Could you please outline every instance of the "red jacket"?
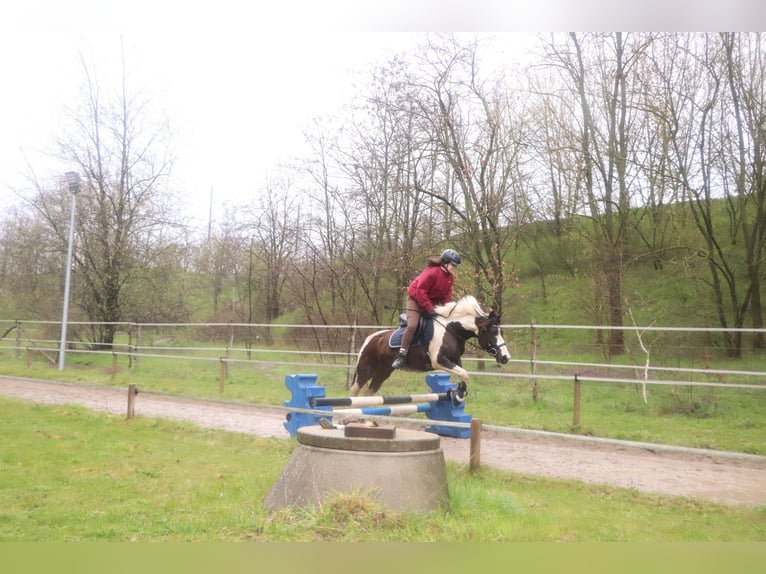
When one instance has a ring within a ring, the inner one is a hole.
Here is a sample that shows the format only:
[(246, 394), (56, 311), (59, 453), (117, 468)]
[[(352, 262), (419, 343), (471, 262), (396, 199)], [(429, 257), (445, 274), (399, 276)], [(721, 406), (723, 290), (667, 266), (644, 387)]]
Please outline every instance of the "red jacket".
[(430, 312), (434, 310), (434, 305), (441, 305), (452, 301), (452, 295), (454, 276), (444, 268), (437, 265), (427, 266), (410, 284), (407, 289), (408, 295), (415, 299), (422, 310), (426, 312)]

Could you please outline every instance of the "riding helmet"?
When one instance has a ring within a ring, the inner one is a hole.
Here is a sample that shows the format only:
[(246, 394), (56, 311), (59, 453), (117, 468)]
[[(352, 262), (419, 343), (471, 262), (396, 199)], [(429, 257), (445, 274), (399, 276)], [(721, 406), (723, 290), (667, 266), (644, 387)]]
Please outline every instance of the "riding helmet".
[(457, 251), (453, 249), (445, 249), (441, 255), (441, 260), (447, 262), (452, 263), (459, 266), (461, 262), (461, 258)]

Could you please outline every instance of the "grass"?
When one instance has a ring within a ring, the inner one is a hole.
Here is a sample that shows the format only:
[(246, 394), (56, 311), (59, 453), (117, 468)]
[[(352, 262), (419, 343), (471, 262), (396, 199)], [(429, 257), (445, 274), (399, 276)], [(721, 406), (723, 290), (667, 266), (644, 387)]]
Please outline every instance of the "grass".
[(488, 468), (471, 475), (464, 466), (447, 464), (450, 493), (450, 508), (429, 514), (391, 512), (363, 495), (338, 495), (317, 509), (266, 511), (261, 502), (282, 470), (295, 442), (203, 429), (192, 425), (138, 417), (131, 420), (97, 413), (75, 406), (41, 406), (11, 399), (0, 399), (0, 431), (4, 438), (0, 446), (0, 542), (15, 541), (192, 541), (411, 542), (448, 541), (709, 542), (766, 542), (766, 508), (731, 507), (682, 498), (647, 495), (635, 491), (505, 473)]

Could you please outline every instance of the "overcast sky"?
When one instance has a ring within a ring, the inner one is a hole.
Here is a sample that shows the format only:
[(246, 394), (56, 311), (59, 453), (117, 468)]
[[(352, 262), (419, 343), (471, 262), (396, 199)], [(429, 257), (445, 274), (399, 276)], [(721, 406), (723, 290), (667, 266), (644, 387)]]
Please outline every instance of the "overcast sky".
[(206, 206), (212, 189), (216, 206), (261, 186), (275, 166), (300, 152), (303, 130), (312, 118), (330, 113), (351, 96), (352, 73), (411, 41), (413, 34), (340, 33), (305, 30), (269, 30), (259, 19), (259, 12), (227, 11), (219, 1), (215, 11), (195, 8), (195, 3), (129, 2), (131, 11), (107, 9), (109, 2), (79, 0), (34, 2), (10, 6), (12, 27), (4, 10), (0, 47), (3, 85), (10, 89), (0, 90), (0, 185), (6, 201), (14, 199), (8, 188), (23, 189), (29, 164), (39, 177), (48, 177), (47, 171), (59, 169), (47, 153), (60, 131), (63, 106), (72, 105), (84, 77), (78, 54), (94, 64), (100, 83), (105, 85), (120, 72), (120, 51), (123, 44), (133, 87), (155, 95), (155, 105), (168, 110), (177, 146), (174, 187), (188, 191), (195, 204)]
[[(73, 104), (83, 77), (79, 54), (95, 66), (101, 83), (120, 73), (121, 42), (136, 89), (146, 87), (171, 117), (178, 147), (173, 187), (185, 190), (203, 218), (212, 188), (216, 207), (261, 187), (277, 164), (301, 152), (302, 132), (312, 118), (332, 113), (350, 98), (353, 75), (394, 52), (414, 45), (414, 31), (485, 30), (555, 30), (605, 28), (609, 20), (582, 20), (581, 0), (538, 0), (527, 2), (511, 0), (388, 0), (384, 2), (356, 0), (281, 0), (269, 3), (228, 0), (193, 2), (174, 0), (21, 0), (4, 3), (0, 18), (0, 210), (16, 201), (10, 189), (22, 189), (29, 165), (42, 178), (69, 167), (51, 163), (46, 153), (60, 134), (62, 109)], [(681, 16), (695, 28), (689, 14), (667, 12), (672, 0), (648, 0), (628, 6), (662, 6), (664, 16), (657, 28), (666, 29)], [(732, 5), (761, 6), (763, 0), (729, 0), (727, 14), (738, 13)], [(695, 10), (717, 4), (711, 0), (688, 0)], [(633, 25), (631, 29), (647, 29), (657, 16), (650, 10), (645, 26)], [(586, 5), (598, 5), (602, 0), (585, 0)], [(748, 21), (755, 15), (754, 9), (746, 12)], [(604, 6), (616, 6), (612, 0), (604, 0)], [(614, 9), (597, 12), (609, 16)]]

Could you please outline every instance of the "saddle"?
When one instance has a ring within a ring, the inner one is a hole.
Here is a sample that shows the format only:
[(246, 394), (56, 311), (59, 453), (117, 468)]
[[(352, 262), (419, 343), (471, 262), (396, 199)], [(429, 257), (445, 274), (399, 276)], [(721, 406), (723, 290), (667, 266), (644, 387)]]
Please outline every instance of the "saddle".
[[(426, 315), (421, 315), (419, 321), (414, 337), (411, 344), (411, 347), (427, 346), (433, 336), (434, 330), (433, 321), (429, 319)], [(399, 318), (400, 319), (399, 326), (391, 335), (388, 342), (389, 347), (393, 349), (398, 349), (401, 345), (403, 335), (408, 323), (407, 316), (404, 312)]]

